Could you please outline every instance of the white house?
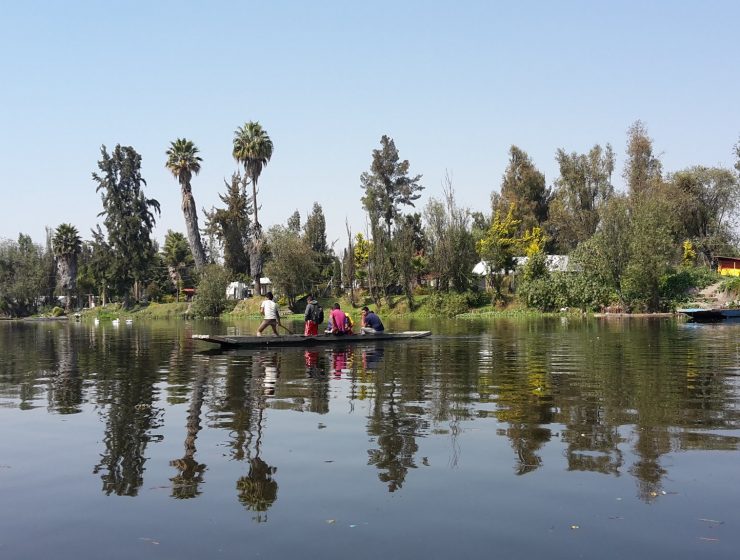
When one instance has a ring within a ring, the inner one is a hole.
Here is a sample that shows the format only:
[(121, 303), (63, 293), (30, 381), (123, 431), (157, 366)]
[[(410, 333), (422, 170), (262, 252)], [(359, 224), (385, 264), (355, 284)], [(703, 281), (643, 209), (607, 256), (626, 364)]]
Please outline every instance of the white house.
[(235, 281), (228, 284), (226, 291), (226, 298), (229, 300), (238, 300), (243, 299), (248, 296), (248, 287), (246, 283), (242, 282)]

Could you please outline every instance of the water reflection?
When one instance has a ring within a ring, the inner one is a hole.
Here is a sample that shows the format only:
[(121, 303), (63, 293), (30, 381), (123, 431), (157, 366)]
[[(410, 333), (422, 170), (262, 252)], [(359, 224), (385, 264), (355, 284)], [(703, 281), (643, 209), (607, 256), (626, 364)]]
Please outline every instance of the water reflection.
[[(190, 339), (191, 325), (135, 325), (121, 329), (85, 324), (0, 324), (0, 402), (17, 413), (43, 406), (53, 415), (97, 415), (102, 433), (100, 456), (89, 459), (106, 495), (137, 496), (142, 488), (152, 446), (169, 437), (184, 451), (168, 453), (166, 464), (173, 499), (193, 499), (203, 494), (206, 474), (226, 467), (199, 439), (204, 430), (217, 430), (228, 459), (243, 466), (236, 481), (236, 499), (262, 523), (278, 498), (277, 467), (264, 457), (271, 415), (299, 425), (306, 414), (350, 416), (363, 411), (361, 427), (353, 437), (362, 441), (363, 460), (388, 492), (400, 492), (415, 470), (429, 460), (418, 456), (422, 439), (450, 438), (449, 467), (456, 468), (469, 442), (465, 431), (473, 426), (504, 442), (510, 454), (500, 459), (515, 476), (527, 475), (545, 466), (548, 446), (562, 447), (563, 469), (575, 476), (586, 471), (612, 477), (630, 475), (640, 499), (649, 503), (663, 496), (670, 470), (667, 454), (685, 451), (737, 451), (739, 447), (737, 402), (740, 349), (736, 341), (737, 328), (725, 325), (699, 327), (672, 322), (584, 321), (555, 321), (455, 323), (432, 340), (401, 344), (372, 343), (324, 348), (202, 353)], [(165, 411), (182, 410), (184, 420), (165, 426)]]

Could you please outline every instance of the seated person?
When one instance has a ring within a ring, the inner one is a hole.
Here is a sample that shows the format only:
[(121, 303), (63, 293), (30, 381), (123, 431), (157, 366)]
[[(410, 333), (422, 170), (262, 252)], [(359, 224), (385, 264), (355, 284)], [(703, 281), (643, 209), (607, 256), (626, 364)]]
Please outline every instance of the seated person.
[(345, 334), (353, 334), (354, 322), (351, 317), (348, 313), (345, 313)]
[(334, 303), (333, 308), (330, 314), (330, 320), (333, 326), (332, 331), (333, 334), (346, 334), (346, 315), (341, 309), (339, 303)]
[(379, 317), (366, 306), (362, 308), (361, 331), (362, 334), (370, 334), (379, 333), (384, 331), (384, 326)]

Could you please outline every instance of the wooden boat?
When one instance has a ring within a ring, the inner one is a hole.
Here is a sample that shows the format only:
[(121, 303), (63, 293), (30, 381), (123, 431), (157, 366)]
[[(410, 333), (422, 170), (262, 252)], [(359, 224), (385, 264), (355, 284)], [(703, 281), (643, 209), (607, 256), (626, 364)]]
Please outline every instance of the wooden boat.
[(229, 348), (239, 347), (244, 348), (257, 348), (295, 346), (307, 346), (360, 343), (370, 343), (378, 341), (407, 340), (431, 336), (431, 331), (404, 331), (402, 332), (387, 332), (371, 334), (342, 335), (322, 334), (315, 336), (305, 336), (301, 334), (291, 334), (283, 336), (228, 335), (192, 334), (191, 339), (217, 344), (222, 347)]
[(740, 309), (720, 308), (705, 309), (703, 308), (689, 308), (687, 309), (679, 309), (678, 312), (687, 315), (693, 320), (699, 322), (721, 321), (731, 319), (740, 319)]

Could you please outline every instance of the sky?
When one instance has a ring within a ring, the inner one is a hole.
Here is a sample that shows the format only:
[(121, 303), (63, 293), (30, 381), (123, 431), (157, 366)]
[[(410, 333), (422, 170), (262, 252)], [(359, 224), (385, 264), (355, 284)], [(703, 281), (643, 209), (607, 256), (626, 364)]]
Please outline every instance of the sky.
[(297, 209), (304, 218), (316, 201), (326, 214), (328, 239), (338, 250), (347, 245), (346, 220), (354, 232), (366, 230), (359, 176), (370, 167), (372, 153), (385, 133), (394, 139), (402, 159), (409, 159), (411, 174), (422, 174), (423, 194), (415, 208), (420, 211), (431, 197), (441, 198), (444, 175), (449, 174), (459, 205), (488, 213), (490, 193), (499, 189), (512, 143), (527, 151), (550, 185), (558, 178), (555, 150), (585, 152), (595, 144), (611, 143), (617, 154), (616, 188), (621, 189), (627, 128), (637, 119), (643, 120), (668, 173), (695, 165), (734, 165), (733, 147), (740, 138), (740, 2), (734, 1), (433, 1), (314, 2), (298, 1), (41, 1), (3, 2), (0, 38), (0, 238), (17, 238), (20, 231), (43, 243), (45, 228), (69, 222), (88, 240), (103, 208), (90, 174), (97, 169), (101, 146), (132, 145), (141, 155), (146, 194), (162, 203), (155, 234), (160, 243), (168, 229), (185, 232), (178, 183), (164, 166), (168, 143), (183, 136), (195, 142), (203, 159), (201, 172), (191, 183), (202, 226), (202, 209), (221, 204), (217, 196), (238, 166), (231, 156), (234, 131), (248, 121), (259, 121), (273, 140), (275, 153), (259, 178), (260, 221), (265, 228), (284, 222)]

